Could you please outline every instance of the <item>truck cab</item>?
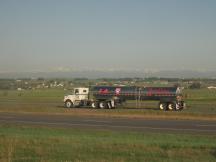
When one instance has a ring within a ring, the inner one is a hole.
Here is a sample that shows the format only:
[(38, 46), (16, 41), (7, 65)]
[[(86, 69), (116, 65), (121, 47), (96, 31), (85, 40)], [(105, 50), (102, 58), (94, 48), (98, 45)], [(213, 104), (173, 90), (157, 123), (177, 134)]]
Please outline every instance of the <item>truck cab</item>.
[(65, 107), (69, 108), (77, 106), (83, 106), (83, 103), (85, 106), (85, 103), (86, 105), (89, 99), (89, 88), (85, 88), (81, 87), (79, 88), (74, 88), (71, 94), (65, 95), (64, 98)]

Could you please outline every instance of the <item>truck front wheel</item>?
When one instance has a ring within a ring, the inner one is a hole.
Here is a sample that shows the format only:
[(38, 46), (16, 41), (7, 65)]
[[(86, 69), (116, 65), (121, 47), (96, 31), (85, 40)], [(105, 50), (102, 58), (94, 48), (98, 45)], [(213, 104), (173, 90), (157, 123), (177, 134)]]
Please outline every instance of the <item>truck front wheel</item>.
[(68, 99), (65, 103), (65, 107), (68, 108), (72, 108), (73, 107), (73, 103), (69, 100)]

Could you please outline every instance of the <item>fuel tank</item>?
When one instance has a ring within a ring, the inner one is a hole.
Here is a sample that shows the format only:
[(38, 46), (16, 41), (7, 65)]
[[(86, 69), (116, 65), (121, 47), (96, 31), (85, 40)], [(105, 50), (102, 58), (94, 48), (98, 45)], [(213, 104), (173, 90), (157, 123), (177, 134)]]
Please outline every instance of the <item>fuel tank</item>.
[(93, 86), (92, 88), (91, 86), (91, 91), (94, 97), (102, 99), (100, 98), (108, 99), (106, 98), (116, 97), (121, 98), (127, 100), (137, 100), (135, 99), (144, 100), (159, 100), (162, 98), (168, 98), (166, 97), (172, 98), (176, 98), (177, 95), (181, 93), (178, 87), (140, 87), (132, 86), (134, 87), (122, 86), (123, 87), (119, 86)]

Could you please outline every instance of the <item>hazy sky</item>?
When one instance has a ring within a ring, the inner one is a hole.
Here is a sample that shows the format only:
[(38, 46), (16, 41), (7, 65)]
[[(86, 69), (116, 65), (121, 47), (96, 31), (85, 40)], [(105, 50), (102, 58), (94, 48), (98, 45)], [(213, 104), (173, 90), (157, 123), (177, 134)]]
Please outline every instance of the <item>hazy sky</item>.
[(0, 0), (0, 72), (43, 71), (60, 71), (78, 69), (124, 69), (128, 70), (141, 69), (173, 69), (216, 70), (216, 0)]

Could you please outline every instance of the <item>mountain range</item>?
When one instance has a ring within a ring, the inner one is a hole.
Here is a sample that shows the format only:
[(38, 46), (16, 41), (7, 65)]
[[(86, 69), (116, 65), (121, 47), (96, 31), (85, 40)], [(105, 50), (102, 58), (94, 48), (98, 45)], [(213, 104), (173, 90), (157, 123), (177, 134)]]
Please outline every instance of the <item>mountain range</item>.
[(6, 78), (37, 78), (41, 77), (46, 78), (88, 78), (92, 79), (97, 78), (136, 78), (134, 77), (143, 78), (153, 77), (174, 78), (216, 78), (216, 71), (205, 71), (185, 70), (168, 70), (154, 71), (130, 70), (132, 71), (124, 70), (79, 70), (75, 71), (62, 71), (42, 72), (2, 72), (0, 73), (0, 77), (1, 79)]

